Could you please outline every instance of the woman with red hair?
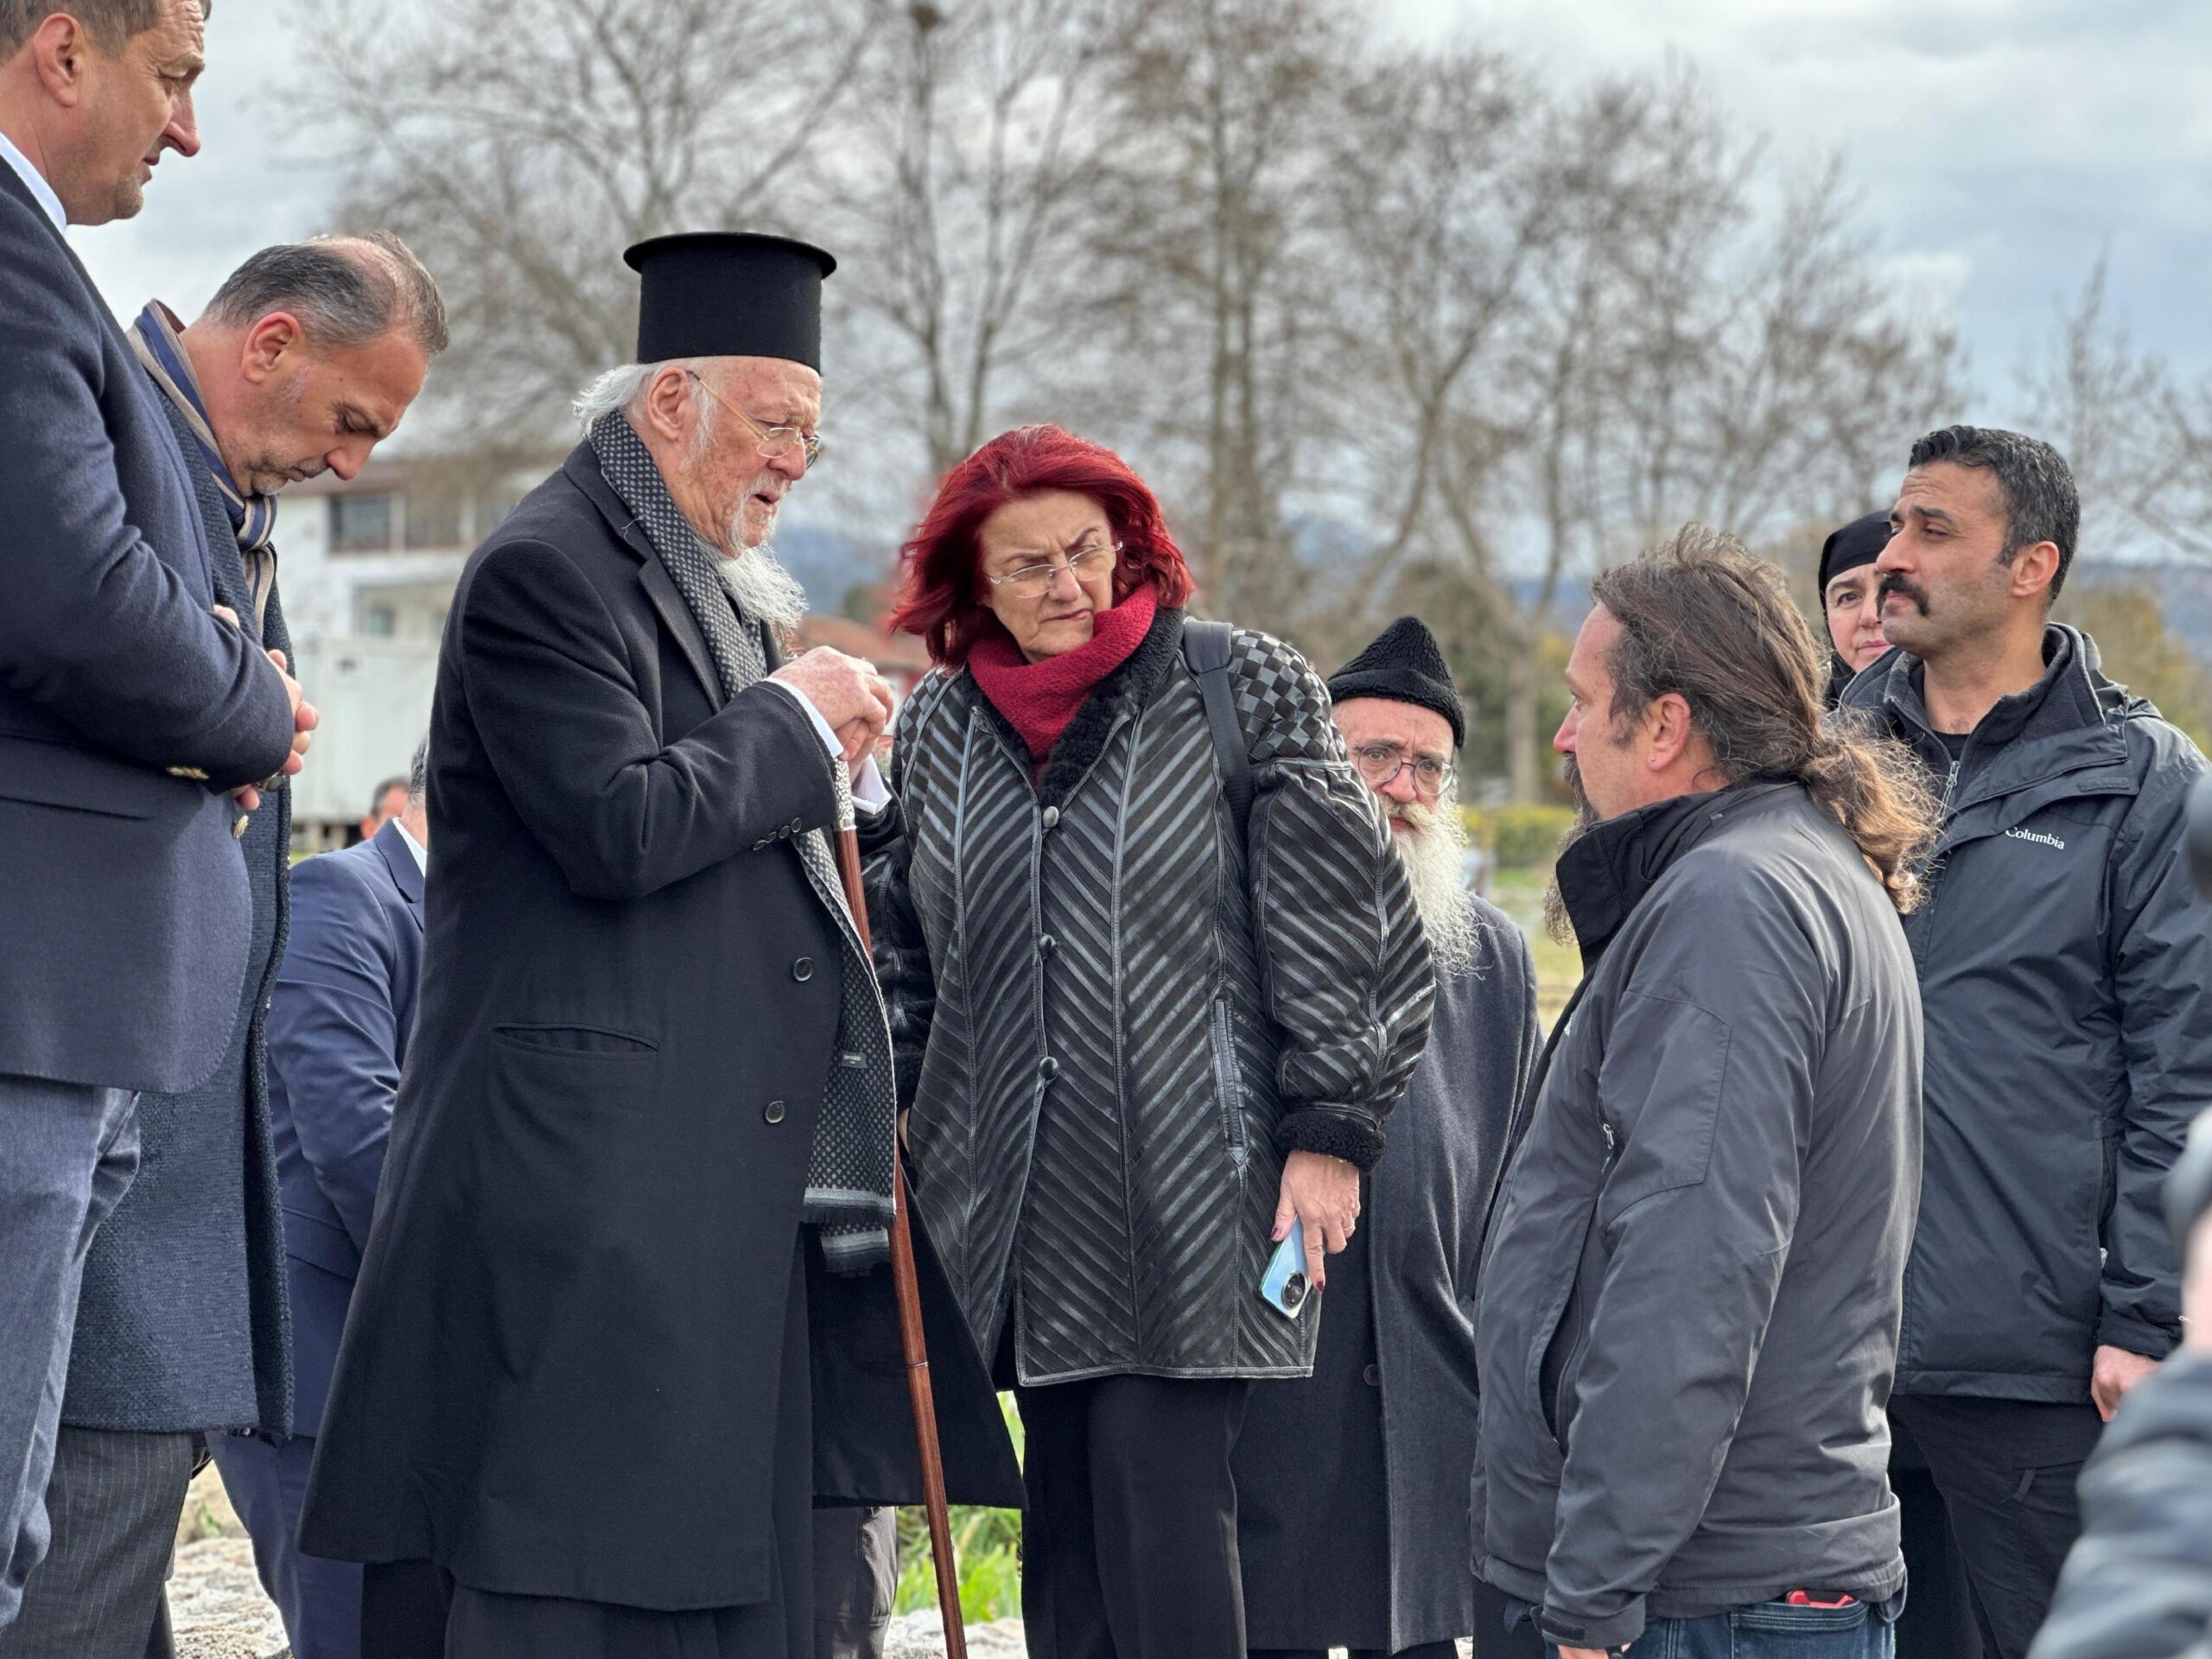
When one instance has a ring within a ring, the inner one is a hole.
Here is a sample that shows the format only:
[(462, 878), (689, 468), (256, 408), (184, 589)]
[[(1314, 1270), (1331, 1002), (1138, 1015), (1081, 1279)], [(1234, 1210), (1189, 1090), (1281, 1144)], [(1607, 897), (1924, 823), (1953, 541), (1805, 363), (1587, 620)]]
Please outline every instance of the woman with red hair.
[(1231, 1452), (1250, 1380), (1310, 1373), (1320, 1309), (1309, 1297), (1289, 1315), (1259, 1293), (1275, 1243), (1301, 1224), (1312, 1285), (1354, 1227), (1360, 1180), (1426, 1040), (1432, 988), (1428, 955), (1388, 831), (1346, 758), (1322, 684), (1294, 651), (1261, 633), (1229, 630), (1217, 728), (1192, 664), (1206, 639), (1184, 624), (1192, 581), (1150, 491), (1116, 454), (1050, 425), (1005, 433), (950, 472), (907, 550), (895, 624), (924, 638), (938, 668), (906, 703), (891, 760), (899, 819), (874, 837), (868, 895), (899, 1070), (918, 1209), (979, 1344), (1016, 1396), (1027, 1432), (1023, 1604), (1032, 1654), (1141, 1659), (1243, 1659)]

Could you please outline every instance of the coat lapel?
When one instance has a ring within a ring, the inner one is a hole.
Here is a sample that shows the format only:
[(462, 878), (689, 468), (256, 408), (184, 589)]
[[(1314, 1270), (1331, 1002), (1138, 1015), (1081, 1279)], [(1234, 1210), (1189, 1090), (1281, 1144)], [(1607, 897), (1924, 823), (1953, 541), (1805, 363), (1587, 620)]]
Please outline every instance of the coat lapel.
[(405, 843), (396, 819), (380, 828), (373, 842), (419, 930), (423, 925), (422, 907), (425, 888), (423, 873), (416, 864), (413, 853)]
[(623, 543), (640, 559), (639, 582), (661, 621), (707, 694), (711, 707), (720, 709), (728, 702), (703, 634), (640, 525), (601, 475), (588, 439), (573, 450), (563, 465), (563, 471), (591, 501)]

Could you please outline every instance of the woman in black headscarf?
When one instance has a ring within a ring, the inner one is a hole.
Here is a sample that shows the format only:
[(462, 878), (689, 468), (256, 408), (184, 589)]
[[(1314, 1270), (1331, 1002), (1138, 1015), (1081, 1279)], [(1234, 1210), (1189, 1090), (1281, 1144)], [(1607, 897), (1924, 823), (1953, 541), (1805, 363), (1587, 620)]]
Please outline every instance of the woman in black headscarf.
[(1890, 537), (1890, 522), (1886, 510), (1866, 515), (1831, 534), (1822, 545), (1818, 577), (1822, 611), (1834, 655), (1827, 701), (1832, 708), (1857, 674), (1887, 653), (1891, 647), (1882, 633), (1878, 579), (1873, 565)]

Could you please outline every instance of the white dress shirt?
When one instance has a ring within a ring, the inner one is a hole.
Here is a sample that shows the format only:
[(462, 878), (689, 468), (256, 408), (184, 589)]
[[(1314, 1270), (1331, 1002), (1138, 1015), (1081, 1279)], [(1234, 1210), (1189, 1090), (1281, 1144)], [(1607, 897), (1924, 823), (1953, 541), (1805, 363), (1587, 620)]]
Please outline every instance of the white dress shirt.
[(0, 133), (0, 158), (15, 170), (59, 231), (66, 231), (67, 224), (66, 211), (60, 199), (42, 175), (29, 159), (3, 133)]
[(407, 829), (403, 820), (394, 819), (394, 823), (417, 864), (419, 872), (427, 874), (427, 850)]

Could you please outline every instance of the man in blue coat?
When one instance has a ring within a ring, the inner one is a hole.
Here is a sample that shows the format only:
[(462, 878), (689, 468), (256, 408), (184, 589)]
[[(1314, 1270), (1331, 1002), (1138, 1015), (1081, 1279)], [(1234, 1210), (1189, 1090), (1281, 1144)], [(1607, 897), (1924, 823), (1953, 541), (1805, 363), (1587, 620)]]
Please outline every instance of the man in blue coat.
[(136, 1092), (192, 1089), (219, 1064), (245, 976), (251, 928), (232, 797), (296, 766), (314, 713), (253, 639), (219, 618), (209, 547), (182, 454), (121, 332), (63, 236), (65, 226), (130, 217), (163, 150), (197, 152), (191, 90), (203, 61), (199, 0), (79, 0), (67, 11), (0, 6), (0, 525), (7, 601), (0, 607), (0, 1630), (10, 1624), (48, 1538), (44, 1499), (86, 1251), (138, 1167)]
[(293, 1437), (279, 1446), (257, 1436), (218, 1435), (211, 1446), (229, 1494), (251, 1533), (261, 1580), (282, 1613), (294, 1659), (355, 1659), (359, 1650), (361, 1567), (301, 1554), (296, 1531), (326, 1396), (370, 1223), (413, 1019), (423, 950), (423, 903), (428, 837), (426, 744), (416, 750), (403, 810), (367, 842), (299, 865), (291, 877), (291, 931), (269, 1012), (270, 1114), (282, 1194), (293, 1345)]

